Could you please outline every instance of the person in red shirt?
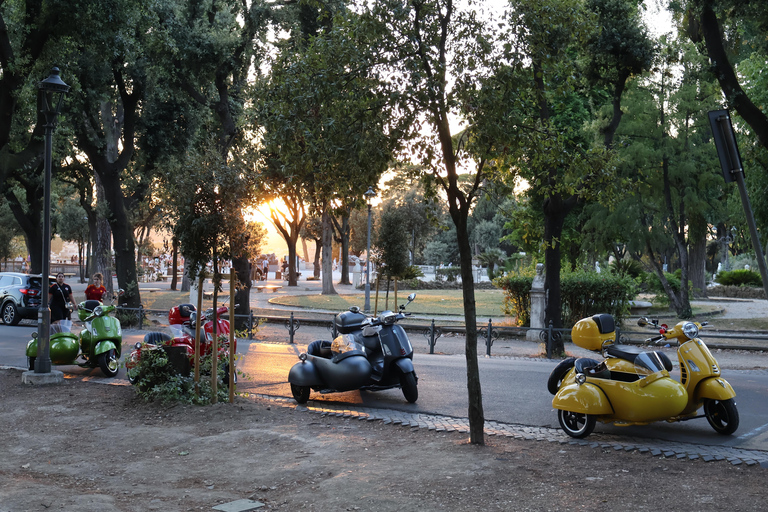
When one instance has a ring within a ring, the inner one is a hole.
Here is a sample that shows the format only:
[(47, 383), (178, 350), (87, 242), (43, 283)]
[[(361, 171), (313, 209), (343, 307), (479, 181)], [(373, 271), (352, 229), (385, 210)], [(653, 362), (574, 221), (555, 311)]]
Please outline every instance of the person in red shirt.
[(85, 291), (86, 300), (95, 300), (102, 301), (102, 296), (106, 293), (106, 289), (103, 285), (103, 275), (100, 273), (95, 273), (93, 276), (93, 283), (88, 286)]

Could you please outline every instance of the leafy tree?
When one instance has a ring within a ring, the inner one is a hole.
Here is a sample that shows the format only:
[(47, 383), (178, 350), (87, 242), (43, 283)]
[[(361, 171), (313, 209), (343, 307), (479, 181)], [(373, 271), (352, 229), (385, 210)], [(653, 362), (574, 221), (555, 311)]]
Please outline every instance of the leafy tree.
[(751, 128), (759, 142), (764, 148), (768, 148), (768, 116), (763, 108), (754, 102), (744, 89), (743, 84), (734, 67), (743, 58), (753, 51), (759, 52), (764, 58), (768, 53), (768, 42), (765, 37), (768, 27), (768, 5), (764, 2), (746, 2), (739, 0), (682, 0), (671, 4), (677, 12), (678, 21), (683, 25), (693, 43), (700, 44), (708, 57), (713, 74), (718, 81), (728, 103), (743, 119)]
[[(372, 70), (366, 42), (362, 41), (343, 16), (351, 13), (338, 13), (330, 27), (297, 49), (288, 45), (272, 65), (270, 76), (263, 84), (258, 119), (263, 128), (262, 142), (266, 159), (262, 174), (262, 182), (271, 195), (280, 197), (285, 201), (308, 203), (322, 215), (323, 229), (323, 294), (335, 293), (332, 283), (332, 216), (339, 213), (344, 217), (356, 206), (363, 204), (363, 194), (371, 184), (375, 184), (391, 158), (393, 142), (398, 138), (390, 136), (389, 122), (393, 117), (387, 102), (387, 92)], [(289, 257), (295, 250), (295, 240), (305, 219), (300, 215), (288, 239)], [(343, 221), (337, 224), (342, 236), (347, 236)]]
[[(451, 0), (417, 0), (407, 4), (394, 0), (380, 0), (365, 13), (364, 26), (377, 33), (381, 42), (378, 46), (385, 61), (392, 81), (398, 86), (403, 111), (412, 115), (410, 152), (427, 179), (428, 197), (437, 197), (437, 189), (445, 194), (451, 219), (456, 228), (456, 240), (459, 247), (465, 321), (467, 327), (465, 353), (467, 362), (468, 412), (470, 427), (470, 441), (474, 444), (484, 444), (482, 396), (477, 363), (477, 336), (471, 247), (467, 225), (472, 206), (484, 182), (483, 178), (487, 161), (485, 155), (465, 151), (467, 142), (472, 139), (470, 130), (458, 137), (453, 133), (449, 120), (451, 115), (468, 113), (478, 77), (484, 74), (494, 59), (492, 40), (479, 18), (475, 2), (469, 1), (465, 9), (460, 8)], [(475, 166), (467, 182), (459, 179), (460, 171), (470, 162)], [(460, 105), (468, 109), (460, 111)]]
[(403, 224), (406, 219), (403, 211), (393, 207), (382, 209), (380, 214), (375, 236), (374, 244), (379, 253), (377, 259), (382, 272), (389, 278), (401, 278), (409, 267), (407, 234), (403, 229)]

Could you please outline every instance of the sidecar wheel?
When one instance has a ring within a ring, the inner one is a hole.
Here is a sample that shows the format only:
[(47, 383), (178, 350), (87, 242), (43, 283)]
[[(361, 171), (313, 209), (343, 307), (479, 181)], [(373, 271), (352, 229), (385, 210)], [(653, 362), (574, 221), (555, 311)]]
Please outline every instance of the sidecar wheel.
[(576, 358), (572, 357), (562, 361), (552, 370), (547, 383), (547, 389), (553, 396), (557, 393), (564, 377), (569, 370), (575, 365)]
[(416, 378), (414, 372), (409, 372), (401, 375), (400, 380), (401, 389), (406, 400), (410, 403), (415, 403), (418, 398), (418, 390)]
[(739, 417), (735, 401), (731, 398), (723, 401), (711, 399), (704, 399), (704, 411), (707, 419), (711, 426), (718, 434), (725, 435), (731, 435), (736, 431), (739, 425)]
[(101, 370), (106, 377), (113, 377), (117, 375), (119, 367), (119, 361), (115, 350), (112, 349), (98, 355), (98, 364)]
[(596, 418), (591, 415), (562, 410), (558, 410), (558, 420), (563, 430), (571, 437), (579, 439), (586, 437), (592, 432), (596, 424)]
[(29, 370), (34, 372), (35, 366), (36, 357), (28, 357), (28, 362)]
[(298, 404), (305, 404), (309, 400), (310, 392), (310, 387), (306, 386), (300, 386), (291, 384), (291, 390), (294, 398)]

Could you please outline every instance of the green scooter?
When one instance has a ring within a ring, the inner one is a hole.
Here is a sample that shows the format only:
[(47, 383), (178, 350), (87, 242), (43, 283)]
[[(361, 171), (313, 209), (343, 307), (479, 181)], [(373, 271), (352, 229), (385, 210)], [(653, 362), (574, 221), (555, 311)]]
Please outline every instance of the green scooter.
[[(122, 344), (122, 332), (119, 320), (109, 314), (117, 307), (113, 304), (105, 305), (95, 300), (85, 300), (78, 305), (78, 317), (84, 324), (84, 329), (77, 335), (71, 332), (72, 321), (63, 320), (51, 325), (49, 351), (52, 365), (76, 365), (86, 368), (94, 368), (99, 367), (106, 377), (114, 377), (118, 373)], [(37, 343), (38, 333), (33, 333), (26, 350), (30, 370), (34, 370), (34, 366), (38, 353)], [(113, 296), (112, 303), (116, 300), (117, 296)]]

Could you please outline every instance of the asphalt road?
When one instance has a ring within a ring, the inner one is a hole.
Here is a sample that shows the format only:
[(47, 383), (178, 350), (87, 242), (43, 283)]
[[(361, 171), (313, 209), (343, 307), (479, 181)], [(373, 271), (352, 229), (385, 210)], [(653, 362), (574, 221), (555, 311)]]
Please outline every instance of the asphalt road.
[[(479, 356), (485, 420), (533, 426), (558, 427), (557, 416), (551, 405), (552, 396), (546, 391), (546, 380), (556, 361), (515, 357), (484, 357)], [(764, 405), (768, 399), (768, 370), (724, 370), (723, 375), (736, 389), (740, 423), (739, 429), (734, 436), (718, 436), (704, 418), (680, 423), (657, 423), (648, 426), (618, 427), (598, 423), (595, 431), (655, 439), (750, 449), (768, 450), (768, 410)], [(466, 365), (463, 355), (434, 355), (418, 353), (413, 357), (419, 380), (419, 401), (408, 405), (399, 389), (376, 392), (353, 392), (325, 395), (312, 393), (311, 400), (347, 403), (419, 413), (467, 417)], [(248, 376), (239, 380), (237, 391), (291, 397), (286, 375), (305, 345), (253, 342), (238, 340), (238, 352), (243, 356), (237, 366)], [(11, 326), (0, 325), (0, 365), (26, 367), (24, 348), (34, 325)], [(99, 369), (85, 369), (74, 366), (55, 367), (66, 373), (96, 379), (104, 378)], [(123, 354), (136, 342), (142, 339), (144, 333), (126, 333), (124, 337)], [(116, 379), (125, 379), (125, 370), (121, 369)]]

